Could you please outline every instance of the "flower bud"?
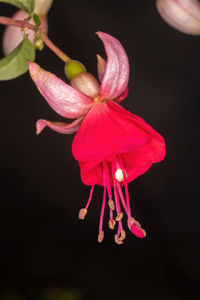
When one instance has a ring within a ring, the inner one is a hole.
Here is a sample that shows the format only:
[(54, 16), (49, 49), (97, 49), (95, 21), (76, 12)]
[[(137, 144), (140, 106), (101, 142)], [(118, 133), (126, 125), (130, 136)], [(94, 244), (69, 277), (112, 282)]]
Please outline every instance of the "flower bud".
[(53, 0), (35, 0), (35, 6), (34, 13), (38, 14), (40, 16), (46, 16), (53, 2)]
[[(3, 51), (5, 55), (7, 55), (11, 53), (19, 44), (23, 40), (23, 36), (22, 29), (14, 26), (6, 26), (6, 28), (4, 34), (2, 44), (3, 42)], [(19, 20), (23, 20), (29, 17), (29, 14), (26, 12), (22, 10), (18, 10), (12, 17), (14, 19)], [(34, 31), (30, 30), (26, 30), (25, 32), (32, 43), (34, 43)], [(46, 18), (42, 17), (41, 18), (41, 26), (47, 33), (47, 27), (48, 27)], [(34, 24), (34, 22), (31, 18), (30, 23), (33, 24)]]
[(71, 81), (71, 86), (75, 88), (85, 94), (93, 98), (97, 96), (99, 94), (99, 90), (100, 86), (98, 81), (90, 74), (86, 72), (85, 73), (81, 73), (73, 78)]
[(85, 73), (86, 71), (86, 70), (83, 64), (79, 62), (74, 60), (70, 60), (67, 64), (66, 62), (65, 69), (65, 73), (68, 79), (71, 80), (76, 76), (82, 73)]
[(157, 0), (156, 3), (157, 8), (160, 14), (167, 23), (176, 29), (184, 33), (190, 34), (193, 35), (200, 35), (200, 4), (198, 0)]

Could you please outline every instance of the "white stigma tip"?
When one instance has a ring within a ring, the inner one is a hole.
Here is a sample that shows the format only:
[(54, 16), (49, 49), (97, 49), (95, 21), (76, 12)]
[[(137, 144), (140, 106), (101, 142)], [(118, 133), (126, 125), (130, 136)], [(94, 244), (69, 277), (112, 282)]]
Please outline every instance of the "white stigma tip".
[(122, 169), (118, 168), (115, 173), (115, 179), (119, 182), (123, 182), (124, 181), (124, 177)]

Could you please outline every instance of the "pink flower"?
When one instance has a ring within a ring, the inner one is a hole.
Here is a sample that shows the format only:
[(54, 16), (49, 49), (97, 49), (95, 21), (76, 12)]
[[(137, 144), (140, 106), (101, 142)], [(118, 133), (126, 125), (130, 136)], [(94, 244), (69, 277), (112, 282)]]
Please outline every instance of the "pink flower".
[(200, 5), (199, 0), (156, 0), (156, 4), (158, 11), (163, 19), (170, 25), (176, 29), (184, 33), (194, 35), (200, 35)]
[(91, 201), (95, 184), (103, 186), (103, 198), (100, 216), (98, 241), (101, 242), (104, 236), (103, 227), (103, 221), (107, 195), (108, 195), (108, 204), (110, 212), (109, 227), (113, 230), (117, 221), (117, 232), (115, 236), (116, 243), (122, 244), (125, 237), (125, 232), (123, 228), (122, 221), (123, 216), (122, 207), (127, 217), (128, 226), (132, 233), (141, 238), (146, 236), (145, 232), (137, 221), (132, 216), (128, 188), (128, 183), (147, 171), (153, 163), (161, 161), (165, 155), (165, 143), (163, 137), (148, 125), (144, 120), (137, 116), (122, 108), (117, 102), (121, 102), (128, 94), (129, 64), (127, 56), (124, 49), (118, 40), (105, 33), (97, 32), (104, 45), (107, 55), (107, 63), (98, 55), (98, 73), (101, 84), (98, 92), (93, 98), (68, 85), (51, 73), (47, 72), (34, 63), (30, 63), (29, 69), (31, 76), (41, 93), (52, 108), (63, 117), (77, 119), (70, 124), (52, 122), (45, 120), (37, 120), (37, 132), (38, 134), (47, 126), (60, 133), (69, 134), (77, 131), (72, 146), (72, 152), (75, 158), (79, 162), (81, 173), (81, 178), (84, 184), (91, 186), (90, 196), (85, 208), (81, 209), (79, 215), (79, 219), (84, 219)]

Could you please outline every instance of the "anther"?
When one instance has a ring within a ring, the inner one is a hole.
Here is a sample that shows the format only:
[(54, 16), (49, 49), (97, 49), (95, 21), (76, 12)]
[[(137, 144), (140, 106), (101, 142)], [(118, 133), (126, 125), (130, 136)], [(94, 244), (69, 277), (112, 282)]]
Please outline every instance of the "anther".
[(116, 224), (115, 220), (111, 219), (113, 220), (110, 219), (109, 222), (109, 227), (112, 231), (113, 230)]
[(120, 239), (117, 234), (116, 234), (114, 238), (116, 243), (119, 245), (123, 244), (123, 241), (121, 240)]
[(109, 199), (108, 204), (110, 209), (113, 211), (115, 210), (115, 205), (113, 200), (111, 199)]
[(119, 213), (115, 219), (116, 221), (120, 221), (123, 217), (123, 212), (120, 213), (120, 215)]
[(126, 234), (124, 230), (122, 230), (119, 238), (118, 239), (119, 241), (123, 241), (126, 237)]
[(87, 213), (87, 209), (83, 208), (81, 210), (80, 208), (79, 215), (79, 219), (82, 219), (82, 221), (85, 217)]
[(98, 237), (98, 242), (101, 243), (103, 241), (104, 237), (104, 231), (100, 231), (102, 232), (99, 232)]

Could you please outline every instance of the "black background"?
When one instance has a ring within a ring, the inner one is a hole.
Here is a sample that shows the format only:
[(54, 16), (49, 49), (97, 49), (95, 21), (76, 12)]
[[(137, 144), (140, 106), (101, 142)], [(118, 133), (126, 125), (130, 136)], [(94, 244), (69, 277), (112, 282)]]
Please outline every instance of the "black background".
[[(142, 241), (127, 231), (127, 238), (121, 247), (114, 243), (113, 234), (107, 227), (107, 219), (104, 224), (105, 238), (102, 244), (97, 243), (98, 225), (103, 188), (97, 187), (85, 222), (78, 220), (78, 213), (88, 200), (89, 188), (80, 181), (79, 166), (72, 156), (71, 147), (73, 136), (61, 135), (47, 129), (39, 136), (35, 136), (35, 123), (37, 119), (62, 120), (46, 103), (31, 80), (28, 73), (15, 80), (0, 83), (1, 98), (0, 151), (0, 186), (1, 190), (0, 211), (0, 261), (1, 289), (12, 288), (24, 291), (29, 288), (44, 288), (50, 286), (74, 288), (80, 290), (84, 299), (106, 300), (111, 299), (199, 299), (199, 255), (200, 251), (199, 220), (199, 157), (200, 59), (200, 37), (191, 36), (180, 33), (165, 23), (157, 12), (154, 1), (91, 1), (69, 1), (61, 0), (55, 1), (49, 13), (49, 35), (53, 42), (70, 56), (84, 63), (88, 71), (96, 76), (96, 53), (105, 57), (103, 45), (94, 32), (99, 30), (109, 33), (120, 40), (127, 52), (130, 62), (129, 96), (121, 105), (143, 118), (166, 138), (167, 155), (164, 161), (155, 165), (145, 174), (129, 184), (132, 206), (135, 218), (140, 220), (147, 233), (147, 237)], [(46, 48), (43, 52), (37, 52), (37, 63), (65, 80), (63, 62)], [(0, 4), (0, 15), (10, 16), (16, 10), (9, 5)], [(1, 25), (0, 32), (1, 39), (4, 29)]]

